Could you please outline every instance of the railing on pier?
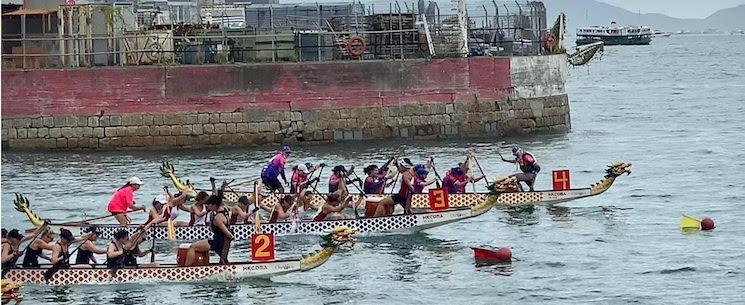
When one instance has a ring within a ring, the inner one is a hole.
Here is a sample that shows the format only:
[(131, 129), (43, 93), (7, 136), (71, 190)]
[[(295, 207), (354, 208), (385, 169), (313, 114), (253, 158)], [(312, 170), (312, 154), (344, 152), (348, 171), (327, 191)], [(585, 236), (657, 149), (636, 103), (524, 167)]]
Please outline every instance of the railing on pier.
[[(258, 22), (256, 27), (232, 29), (187, 25), (153, 26), (148, 29), (132, 31), (120, 30), (96, 35), (65, 24), (54, 33), (37, 33), (3, 34), (3, 68), (32, 68), (165, 64), (213, 64), (263, 62), (293, 62), (349, 60), (398, 60), (418, 58), (480, 56), (516, 56), (541, 54), (546, 30), (546, 10), (541, 2), (521, 2), (491, 1), (466, 5), (467, 48), (456, 48), (458, 38), (453, 34), (459, 25), (457, 13), (440, 13), (452, 9), (442, 8), (432, 1), (427, 5), (418, 5), (395, 2), (389, 4), (386, 10), (380, 10), (381, 6), (356, 4), (360, 8), (350, 10), (354, 15), (321, 16), (321, 8), (319, 4), (317, 19), (307, 15), (293, 15), (292, 11), (278, 17), (282, 20), (274, 20), (270, 13), (268, 22)], [(69, 15), (57, 14), (65, 22), (73, 19)], [(362, 38), (364, 48), (353, 38)], [(54, 24), (50, 22), (45, 25), (51, 29)]]

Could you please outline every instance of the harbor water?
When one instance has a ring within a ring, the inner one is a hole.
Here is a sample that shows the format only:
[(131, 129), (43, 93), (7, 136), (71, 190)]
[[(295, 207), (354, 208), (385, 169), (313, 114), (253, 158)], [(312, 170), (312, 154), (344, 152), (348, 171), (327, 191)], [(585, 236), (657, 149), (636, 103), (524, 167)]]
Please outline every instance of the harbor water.
[[(289, 163), (307, 162), (363, 166), (383, 163), (390, 156), (407, 156), (416, 161), (433, 155), (440, 175), (463, 159), (467, 151), (472, 149), (489, 177), (514, 171), (514, 165), (500, 162), (498, 152), (509, 154), (508, 144), (518, 143), (536, 155), (543, 170), (538, 177), (537, 189), (550, 189), (552, 169), (570, 168), (573, 187), (585, 187), (602, 179), (604, 167), (617, 159), (633, 163), (632, 175), (620, 177), (610, 191), (598, 196), (555, 205), (493, 210), (479, 217), (410, 235), (393, 234), (362, 236), (353, 249), (341, 251), (316, 270), (257, 280), (228, 283), (153, 283), (59, 287), (28, 285), (22, 290), (26, 304), (449, 304), (465, 301), (471, 304), (527, 303), (556, 304), (579, 303), (624, 304), (648, 304), (741, 303), (745, 298), (745, 192), (742, 186), (745, 161), (745, 41), (742, 36), (685, 36), (655, 38), (650, 46), (608, 47), (601, 61), (593, 61), (588, 67), (572, 68), (566, 85), (571, 103), (572, 132), (565, 134), (511, 138), (400, 142), (393, 141), (353, 142), (322, 146), (295, 146)], [(146, 183), (135, 195), (136, 202), (148, 204), (167, 182), (157, 170), (162, 160), (172, 160), (179, 175), (205, 187), (210, 176), (225, 179), (255, 177), (276, 147), (267, 148), (89, 152), (2, 152), (2, 228), (30, 228), (24, 216), (13, 209), (14, 192), (27, 195), (35, 213), (54, 220), (72, 220), (106, 214), (106, 203), (115, 189), (129, 176), (137, 175)], [(516, 259), (511, 265), (476, 267), (470, 246), (511, 247)], [(295, 257), (317, 249), (318, 236), (277, 237), (278, 257)], [(683, 234), (677, 226), (683, 213), (699, 217), (709, 216), (717, 220), (716, 230)], [(164, 240), (157, 245), (157, 261), (175, 261), (175, 245)], [(249, 259), (248, 247), (241, 241), (232, 249), (231, 260)], [(485, 184), (479, 183), (475, 190), (485, 191)], [(144, 221), (144, 213), (133, 218)]]

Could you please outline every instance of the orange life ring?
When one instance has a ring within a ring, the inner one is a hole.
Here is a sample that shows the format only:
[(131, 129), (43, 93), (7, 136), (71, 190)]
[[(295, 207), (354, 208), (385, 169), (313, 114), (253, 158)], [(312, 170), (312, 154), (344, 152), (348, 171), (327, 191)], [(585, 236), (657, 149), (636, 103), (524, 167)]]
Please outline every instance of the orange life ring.
[(366, 49), (366, 45), (365, 41), (362, 37), (358, 36), (354, 36), (347, 40), (346, 48), (348, 52), (351, 56), (356, 58), (361, 56), (365, 53)]

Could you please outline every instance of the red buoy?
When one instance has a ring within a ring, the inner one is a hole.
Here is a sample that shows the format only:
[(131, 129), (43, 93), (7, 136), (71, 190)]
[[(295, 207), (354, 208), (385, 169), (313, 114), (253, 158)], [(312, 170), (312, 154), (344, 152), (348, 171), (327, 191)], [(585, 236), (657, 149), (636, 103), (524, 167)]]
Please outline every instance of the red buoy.
[(511, 261), (512, 257), (512, 251), (507, 247), (502, 247), (495, 251), (491, 249), (471, 247), (474, 251), (474, 256), (476, 260), (489, 260), (501, 262), (506, 262)]
[(509, 247), (502, 247), (496, 251), (497, 255), (496, 259), (500, 261), (511, 261), (512, 257), (512, 253)]
[(706, 217), (708, 218), (703, 218), (701, 221), (701, 229), (704, 230), (713, 230), (715, 227), (715, 223), (713, 220), (713, 219)]

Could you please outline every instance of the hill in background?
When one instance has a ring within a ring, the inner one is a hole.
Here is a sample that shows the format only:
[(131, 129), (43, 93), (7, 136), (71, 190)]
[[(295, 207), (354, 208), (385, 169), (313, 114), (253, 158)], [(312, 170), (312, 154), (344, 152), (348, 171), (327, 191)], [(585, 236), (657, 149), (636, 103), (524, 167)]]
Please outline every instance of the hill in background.
[(726, 32), (745, 28), (745, 5), (719, 10), (705, 19), (693, 19), (677, 18), (655, 13), (641, 14), (595, 0), (543, 0), (547, 8), (548, 19), (553, 20), (561, 11), (567, 15), (567, 28), (568, 34), (573, 35), (577, 26), (590, 26), (594, 25), (605, 26), (609, 25), (612, 20), (621, 25), (645, 25), (656, 29), (673, 32), (682, 30), (698, 32), (714, 29)]

